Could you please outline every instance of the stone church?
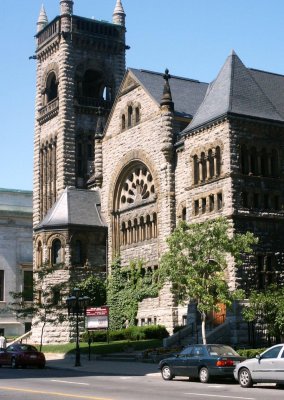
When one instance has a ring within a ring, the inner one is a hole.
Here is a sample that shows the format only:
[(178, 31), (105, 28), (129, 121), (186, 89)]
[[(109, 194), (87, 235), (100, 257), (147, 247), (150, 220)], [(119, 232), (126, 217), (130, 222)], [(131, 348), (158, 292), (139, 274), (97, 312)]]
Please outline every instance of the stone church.
[[(143, 259), (145, 268), (153, 270), (158, 268), (161, 255), (166, 249), (166, 240), (181, 219), (190, 222), (199, 222), (222, 215), (227, 217), (236, 232), (252, 231), (260, 238), (256, 252), (238, 271), (230, 263), (227, 276), (231, 288), (241, 285), (246, 289), (254, 287), (261, 290), (273, 281), (280, 282), (284, 277), (284, 76), (247, 68), (234, 52), (230, 53), (215, 80), (209, 84), (164, 73), (126, 68), (126, 17), (121, 0), (116, 1), (111, 23), (73, 15), (73, 0), (60, 0), (60, 15), (49, 21), (42, 6), (37, 24), (35, 57), (37, 61), (36, 104), (34, 151), (34, 270), (44, 263), (63, 266), (58, 275), (82, 273), (82, 268), (86, 266), (95, 273), (108, 273), (113, 258), (119, 255), (123, 266), (135, 259)], [(137, 318), (138, 324), (163, 324), (171, 333), (175, 326), (186, 324), (187, 308), (176, 304), (168, 288), (164, 288), (156, 299), (147, 299), (140, 303)], [(59, 338), (50, 328), (49, 341), (69, 341), (68, 330), (61, 332)]]

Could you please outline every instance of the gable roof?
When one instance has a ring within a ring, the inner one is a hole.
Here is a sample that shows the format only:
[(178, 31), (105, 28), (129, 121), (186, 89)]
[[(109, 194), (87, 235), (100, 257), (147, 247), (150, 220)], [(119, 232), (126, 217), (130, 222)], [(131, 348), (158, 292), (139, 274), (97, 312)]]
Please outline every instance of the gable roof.
[[(208, 84), (199, 81), (171, 75), (171, 78), (169, 82), (173, 101), (174, 103), (174, 110), (176, 115), (192, 118), (200, 105), (206, 93)], [(165, 74), (150, 71), (131, 68), (128, 68), (130, 72), (139, 83), (158, 104), (160, 104), (163, 94), (163, 90), (165, 81), (163, 77)]]
[(72, 225), (80, 226), (81, 225), (92, 228), (97, 227), (107, 227), (100, 215), (100, 197), (98, 191), (83, 190), (70, 187), (67, 187), (53, 206), (47, 213), (43, 220), (35, 227), (35, 231), (43, 229), (58, 228), (66, 227)]
[(274, 103), (274, 99), (272, 95), (268, 97), (269, 87), (272, 82), (267, 82), (265, 86), (263, 78), (245, 67), (237, 55), (233, 52), (227, 59), (216, 79), (209, 86), (205, 97), (189, 126), (183, 132), (184, 134), (197, 128), (218, 118), (229, 114), (233, 114), (283, 122), (284, 120), (277, 107)]

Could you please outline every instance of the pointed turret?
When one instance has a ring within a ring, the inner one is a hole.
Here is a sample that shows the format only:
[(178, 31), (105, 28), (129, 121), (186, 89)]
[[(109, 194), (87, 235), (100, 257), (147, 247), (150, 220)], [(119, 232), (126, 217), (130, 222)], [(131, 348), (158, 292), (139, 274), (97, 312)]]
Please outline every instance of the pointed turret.
[(39, 16), (37, 23), (37, 32), (41, 31), (48, 23), (48, 20), (46, 12), (43, 4), (42, 4)]
[(125, 26), (125, 19), (126, 15), (123, 8), (121, 1), (122, 0), (117, 0), (116, 3), (116, 5), (113, 14), (113, 23), (118, 25)]

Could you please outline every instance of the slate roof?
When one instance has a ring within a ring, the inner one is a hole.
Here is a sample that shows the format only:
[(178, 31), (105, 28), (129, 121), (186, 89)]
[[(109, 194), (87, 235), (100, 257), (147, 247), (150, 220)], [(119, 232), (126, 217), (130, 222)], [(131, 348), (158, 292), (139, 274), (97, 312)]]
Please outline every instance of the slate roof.
[[(172, 75), (169, 81), (175, 113), (180, 116), (189, 117), (193, 117), (201, 103), (205, 95), (208, 85), (207, 83), (199, 82), (200, 81), (174, 76)], [(129, 67), (129, 71), (134, 75), (136, 79), (159, 105), (163, 95), (163, 90), (165, 81), (163, 77), (163, 74), (145, 70), (140, 70)]]
[[(284, 84), (284, 77), (278, 77), (272, 74), (264, 73), (246, 68), (242, 62), (236, 54), (233, 52), (227, 59), (216, 79), (209, 86), (205, 97), (189, 126), (183, 131), (183, 135), (203, 125), (226, 115), (231, 114), (284, 122), (283, 114), (284, 92), (280, 89)], [(279, 84), (278, 90), (274, 88)]]
[(66, 227), (71, 225), (80, 226), (80, 225), (92, 228), (97, 227), (107, 227), (100, 215), (100, 205), (101, 203), (99, 194), (97, 191), (83, 190), (70, 187), (67, 187), (53, 206), (48, 212), (44, 218), (35, 228), (35, 231), (45, 229)]

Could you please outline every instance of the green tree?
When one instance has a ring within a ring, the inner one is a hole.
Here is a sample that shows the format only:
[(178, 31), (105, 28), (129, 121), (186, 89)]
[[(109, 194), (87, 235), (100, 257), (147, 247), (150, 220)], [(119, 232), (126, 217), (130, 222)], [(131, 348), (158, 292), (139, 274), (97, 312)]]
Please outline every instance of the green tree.
[(243, 315), (245, 320), (251, 322), (258, 321), (266, 326), (269, 335), (275, 337), (279, 342), (283, 340), (284, 336), (284, 286), (279, 287), (273, 284), (268, 287), (266, 291), (262, 292), (252, 291), (248, 300), (248, 304), (243, 310)]
[(75, 286), (81, 290), (81, 295), (84, 296), (88, 296), (90, 299), (90, 306), (101, 306), (106, 304), (106, 280), (96, 275), (90, 275), (81, 282)]
[(239, 298), (244, 294), (239, 290), (231, 291), (226, 280), (226, 273), (228, 257), (232, 256), (237, 266), (243, 263), (243, 255), (252, 251), (252, 245), (258, 242), (252, 233), (248, 232), (245, 234), (230, 234), (231, 230), (227, 219), (222, 217), (201, 223), (189, 224), (183, 221), (167, 239), (168, 247), (168, 251), (162, 256), (159, 271), (159, 280), (161, 285), (168, 281), (171, 282), (172, 291), (180, 304), (191, 299), (197, 301), (197, 308), (201, 315), (203, 343), (206, 343), (205, 325), (206, 321), (206, 316), (209, 312), (219, 310), (218, 304), (222, 303), (229, 307), (234, 299)]
[(33, 320), (33, 326), (41, 324), (41, 332), (40, 349), (42, 348), (44, 329), (47, 323), (55, 325), (63, 322), (68, 319), (66, 311), (66, 304), (61, 298), (68, 293), (70, 285), (70, 279), (67, 273), (64, 280), (62, 274), (60, 274), (60, 280), (56, 279), (57, 283), (55, 285), (53, 278), (55, 274), (59, 275), (61, 268), (57, 264), (56, 268), (44, 264), (42, 267), (34, 272), (32, 293), (33, 301), (26, 301), (26, 293), (22, 291), (18, 292), (10, 292), (11, 295), (14, 301), (9, 304), (9, 309), (13, 311), (16, 315), (17, 319), (24, 320), (28, 318)]

